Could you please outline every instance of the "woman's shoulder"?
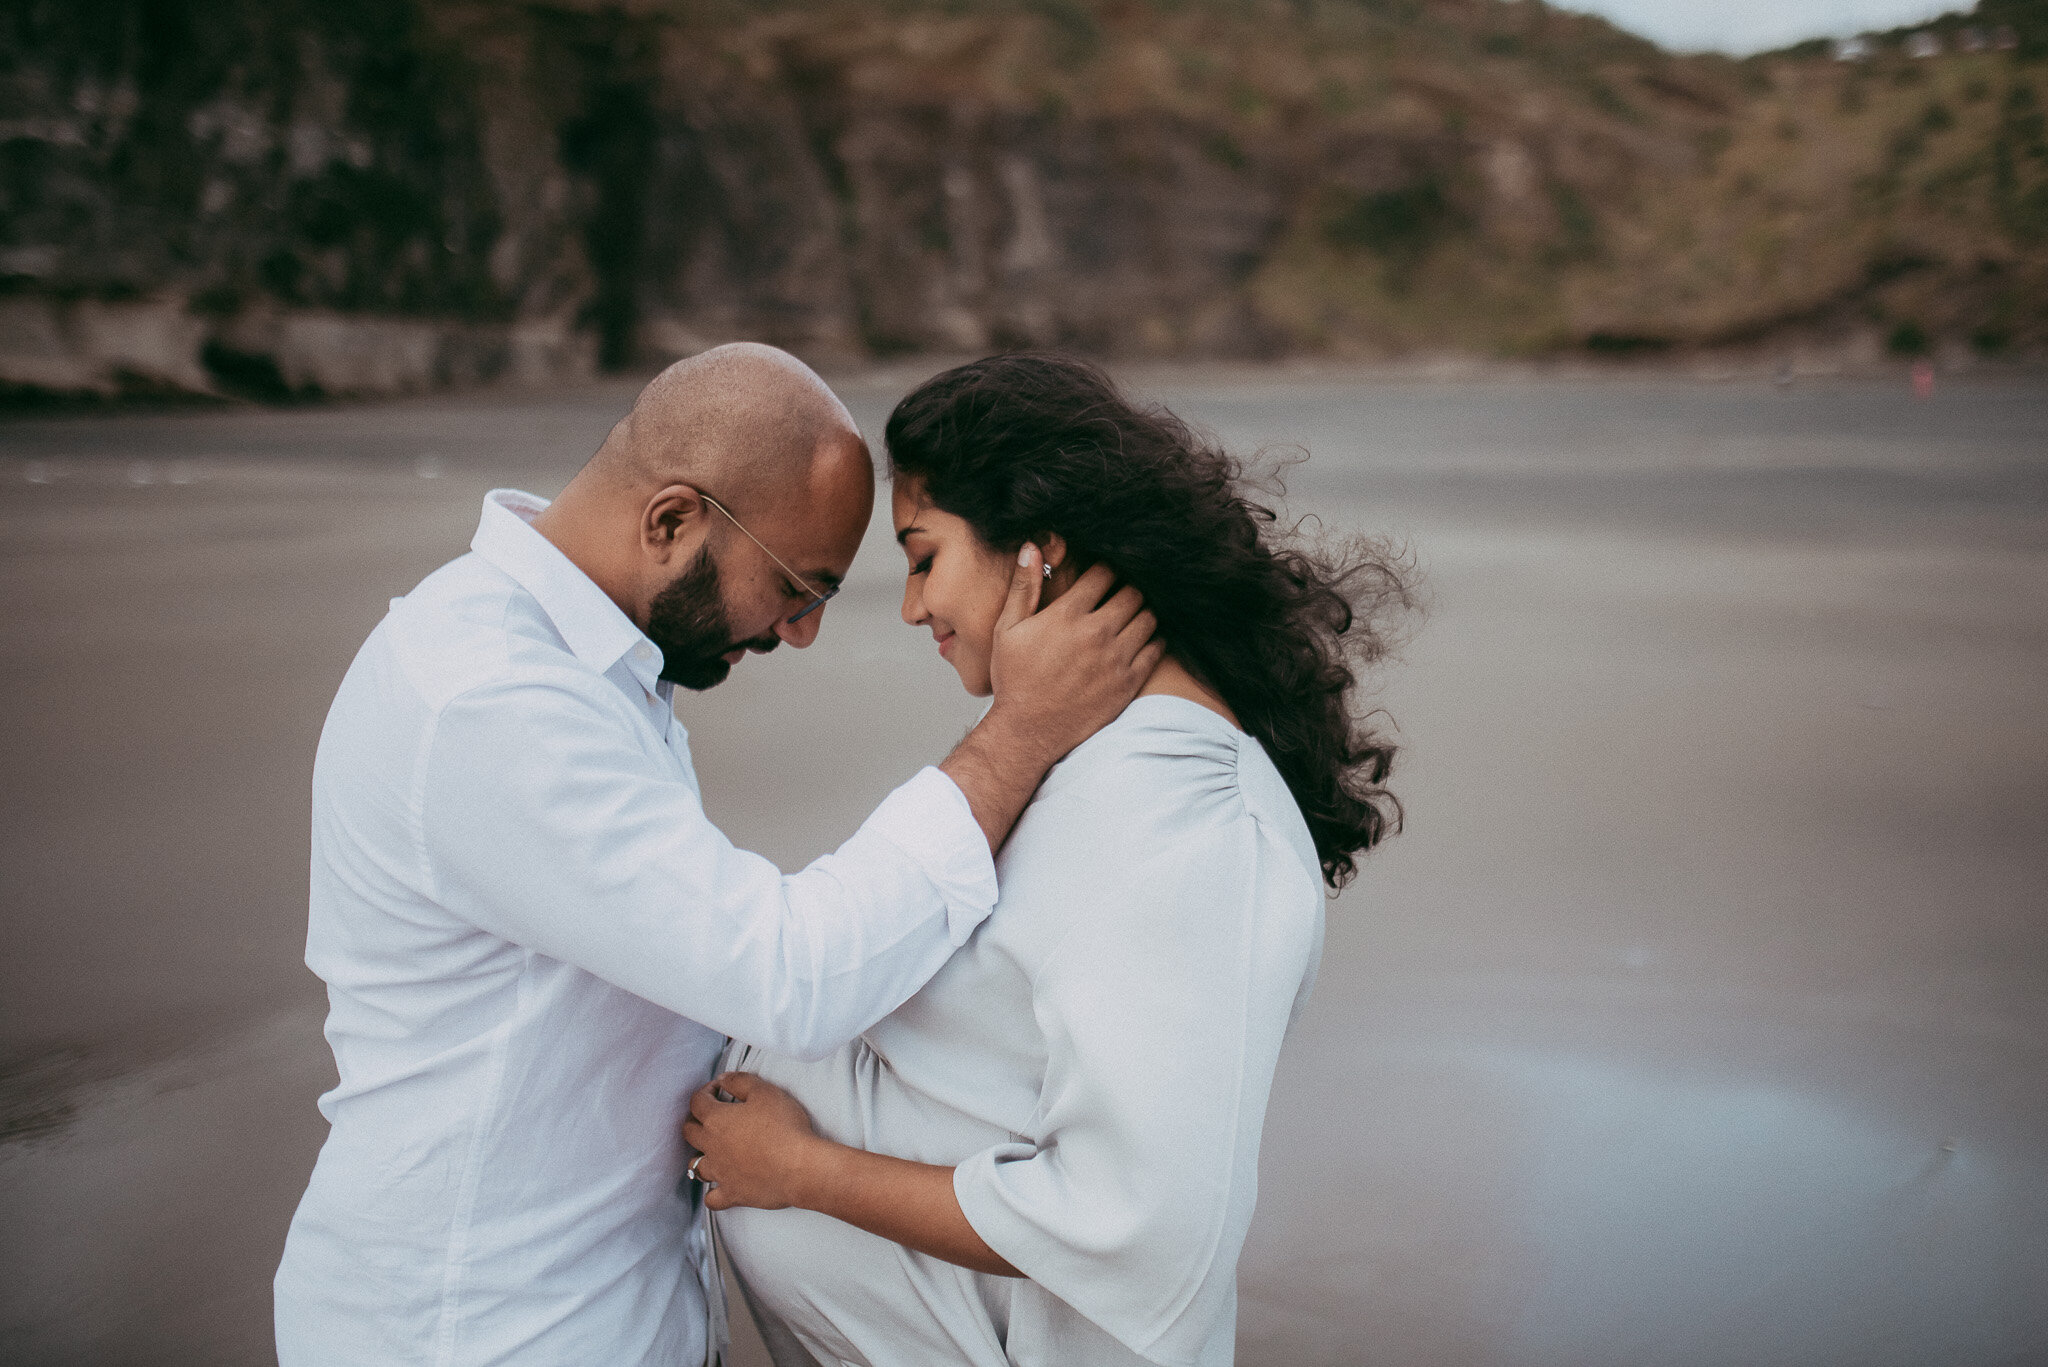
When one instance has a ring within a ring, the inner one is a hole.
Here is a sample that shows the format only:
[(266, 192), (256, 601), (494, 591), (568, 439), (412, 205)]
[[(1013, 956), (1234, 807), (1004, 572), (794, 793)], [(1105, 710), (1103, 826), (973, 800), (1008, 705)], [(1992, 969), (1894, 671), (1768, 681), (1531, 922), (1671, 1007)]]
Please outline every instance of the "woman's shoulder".
[(1115, 841), (1129, 857), (1238, 822), (1253, 822), (1281, 840), (1314, 869), (1313, 846), (1294, 798), (1259, 742), (1216, 712), (1191, 700), (1167, 694), (1138, 697), (1116, 720), (1081, 745), (1050, 773), (1033, 807), (1087, 833), (1093, 843)]
[(1113, 793), (1132, 798), (1149, 793), (1182, 797), (1190, 790), (1235, 784), (1240, 742), (1251, 739), (1219, 714), (1186, 698), (1154, 694), (1135, 699), (1121, 715), (1084, 742), (1053, 768), (1040, 790), (1039, 801), (1102, 801)]
[(1076, 940), (1147, 944), (1159, 933), (1176, 940), (1192, 932), (1237, 945), (1249, 933), (1309, 950), (1322, 918), (1321, 877), (1309, 832), (1291, 793), (1256, 739), (1216, 714), (1184, 698), (1144, 697), (1056, 768), (997, 859), (1002, 901), (979, 935), (998, 945), (1033, 976), (1070, 961)]

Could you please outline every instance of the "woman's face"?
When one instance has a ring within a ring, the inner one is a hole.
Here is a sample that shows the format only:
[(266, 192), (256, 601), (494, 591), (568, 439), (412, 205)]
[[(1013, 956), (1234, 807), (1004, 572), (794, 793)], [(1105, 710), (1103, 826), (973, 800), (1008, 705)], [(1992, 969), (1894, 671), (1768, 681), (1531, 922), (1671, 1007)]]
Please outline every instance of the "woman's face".
[(930, 628), (942, 656), (954, 667), (968, 693), (987, 697), (991, 692), (990, 661), (994, 630), (1008, 594), (1013, 558), (984, 544), (962, 518), (933, 507), (925, 500), (921, 481), (901, 477), (895, 482), (891, 504), (895, 529), (909, 565), (901, 614), (907, 624)]

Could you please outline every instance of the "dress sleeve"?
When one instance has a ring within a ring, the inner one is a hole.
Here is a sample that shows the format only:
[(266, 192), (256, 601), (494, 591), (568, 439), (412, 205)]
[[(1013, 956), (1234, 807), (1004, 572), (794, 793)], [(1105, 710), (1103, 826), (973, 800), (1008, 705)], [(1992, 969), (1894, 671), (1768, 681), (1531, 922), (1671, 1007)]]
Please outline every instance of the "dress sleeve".
[(997, 1146), (957, 1167), (953, 1184), (964, 1215), (995, 1252), (1134, 1352), (1161, 1365), (1193, 1363), (1232, 1303), (1236, 1265), (1255, 1202), (1259, 1138), (1280, 1046), (1312, 952), (1321, 901), (1294, 854), (1247, 816), (1189, 837), (1103, 893), (1101, 906), (1083, 909), (1039, 969), (1032, 1006), (1049, 1050), (1044, 1085), (1028, 1143)]
[(738, 849), (708, 820), (695, 789), (636, 743), (632, 721), (598, 684), (566, 677), (559, 681), (498, 686), (464, 695), (445, 705), (419, 759), (420, 860), (434, 897), (457, 916), (512, 943), (557, 958), (720, 1032), (801, 1058), (821, 1057), (865, 1029), (915, 992), (992, 909), (997, 885), (987, 842), (960, 790), (938, 770), (925, 770), (894, 792), (841, 848), (790, 876), (759, 856)]

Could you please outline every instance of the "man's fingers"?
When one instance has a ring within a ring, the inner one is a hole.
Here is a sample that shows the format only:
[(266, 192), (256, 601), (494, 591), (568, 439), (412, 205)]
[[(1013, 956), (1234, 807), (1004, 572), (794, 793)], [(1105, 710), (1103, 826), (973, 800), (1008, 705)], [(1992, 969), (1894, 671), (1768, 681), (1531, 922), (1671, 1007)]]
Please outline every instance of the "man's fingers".
[(737, 1101), (745, 1102), (758, 1080), (757, 1075), (741, 1072), (725, 1073), (713, 1081), (712, 1087), (723, 1090)]
[(1028, 542), (1021, 548), (1004, 607), (998, 619), (997, 630), (998, 634), (1029, 617), (1036, 611), (1041, 597), (1044, 577), (1042, 570), (1042, 554), (1037, 546)]
[(694, 1120), (701, 1121), (709, 1115), (712, 1109), (721, 1104), (713, 1094), (715, 1083), (701, 1088), (692, 1094), (689, 1107), (689, 1113)]
[(1142, 594), (1133, 586), (1124, 585), (1098, 607), (1093, 615), (1095, 619), (1114, 631), (1119, 630), (1142, 610), (1144, 603)]
[(704, 1151), (702, 1142), (707, 1136), (706, 1129), (702, 1121), (693, 1116), (682, 1125), (682, 1135), (686, 1144), (700, 1153)]
[(1149, 610), (1140, 610), (1117, 632), (1116, 639), (1127, 650), (1134, 654), (1140, 646), (1153, 638), (1157, 631), (1157, 620)]
[(1163, 659), (1166, 648), (1164, 641), (1155, 638), (1140, 650), (1134, 662), (1134, 672), (1140, 680), (1148, 679)]
[(1108, 566), (1099, 562), (1091, 566), (1078, 577), (1075, 584), (1057, 601), (1071, 613), (1084, 614), (1098, 609), (1115, 584), (1115, 576)]

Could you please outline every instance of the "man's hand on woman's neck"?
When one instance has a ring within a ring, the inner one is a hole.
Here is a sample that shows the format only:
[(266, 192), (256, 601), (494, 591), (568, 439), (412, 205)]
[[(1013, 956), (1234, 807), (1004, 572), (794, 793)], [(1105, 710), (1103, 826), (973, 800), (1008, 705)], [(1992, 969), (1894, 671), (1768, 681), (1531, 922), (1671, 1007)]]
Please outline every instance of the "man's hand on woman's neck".
[(1157, 669), (1164, 646), (1154, 639), (1156, 623), (1133, 588), (1111, 592), (1114, 578), (1105, 567), (1093, 567), (1056, 601), (1038, 611), (1044, 580), (1039, 548), (1026, 544), (1013, 574), (1010, 591), (995, 631), (991, 655), (992, 706), (982, 720), (940, 766), (963, 791), (993, 850), (999, 848), (1050, 767), (1121, 713)]

